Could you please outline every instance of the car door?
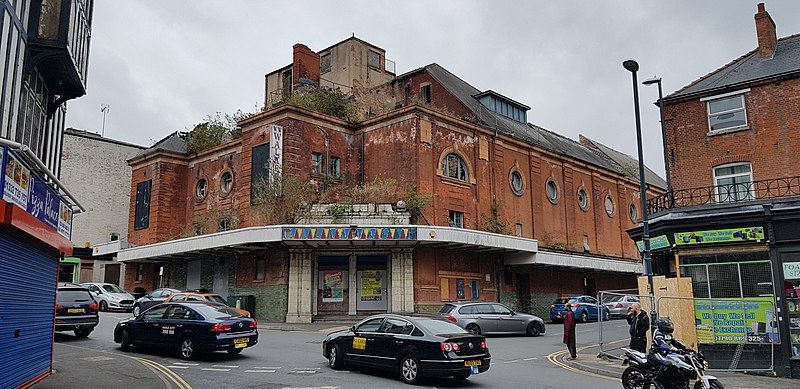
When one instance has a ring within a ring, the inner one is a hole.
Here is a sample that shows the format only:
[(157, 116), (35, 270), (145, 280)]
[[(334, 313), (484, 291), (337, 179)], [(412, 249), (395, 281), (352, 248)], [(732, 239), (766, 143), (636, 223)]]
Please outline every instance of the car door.
[(414, 328), (412, 324), (405, 320), (397, 318), (386, 318), (375, 337), (375, 341), (373, 345), (372, 352), (376, 363), (382, 367), (390, 369), (396, 367), (400, 356)]
[(498, 316), (498, 327), (497, 332), (512, 333), (520, 333), (526, 331), (527, 323), (526, 319), (516, 314), (509, 308), (501, 304), (492, 304), (493, 309)]
[(590, 296), (584, 296), (582, 299), (588, 308), (589, 312), (589, 317), (593, 319), (595, 319), (599, 317), (598, 312), (599, 312), (598, 301), (594, 298)]
[(131, 335), (133, 339), (139, 343), (146, 343), (158, 345), (161, 345), (161, 334), (163, 322), (163, 317), (168, 307), (166, 306), (161, 306), (150, 309), (142, 314), (141, 315), (138, 321), (139, 327)]
[(156, 305), (160, 303), (157, 299), (161, 297), (162, 291), (161, 289), (157, 289), (143, 297), (142, 301), (140, 303), (140, 309), (143, 311), (148, 309), (151, 307)]
[(345, 341), (344, 347), (347, 349), (346, 358), (360, 364), (377, 365), (376, 358), (373, 358), (375, 349), (374, 344), (376, 340), (376, 336), (383, 322), (384, 318), (376, 318), (365, 321), (356, 327), (352, 341)]
[(190, 320), (192, 315), (192, 311), (180, 305), (172, 305), (167, 308), (162, 321), (160, 336), (160, 342), (166, 345), (177, 345), (181, 335), (191, 324)]
[(475, 311), (476, 323), (481, 327), (481, 333), (487, 334), (497, 332), (498, 328), (499, 316), (495, 312), (491, 304), (475, 304)]

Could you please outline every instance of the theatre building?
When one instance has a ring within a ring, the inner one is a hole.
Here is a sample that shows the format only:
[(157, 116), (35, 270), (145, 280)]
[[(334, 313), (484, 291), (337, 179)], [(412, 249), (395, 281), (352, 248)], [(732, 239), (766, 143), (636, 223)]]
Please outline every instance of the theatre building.
[[(397, 76), (383, 49), (354, 37), (317, 52), (295, 44), (292, 64), (266, 75), (265, 111), (239, 121), (241, 136), (202, 151), (190, 148), (192, 133), (174, 132), (128, 161), (132, 169), (129, 241), (134, 247), (120, 251), (117, 258), (125, 264), (125, 289), (167, 286), (182, 289), (206, 288), (225, 296), (255, 296), (255, 317), (278, 321), (306, 322), (319, 318), (386, 312), (429, 313), (439, 309), (443, 301), (464, 300), (502, 301), (516, 309), (546, 316), (549, 303), (558, 295), (595, 294), (600, 290), (634, 287), (641, 268), (638, 251), (625, 232), (635, 226), (640, 213), (635, 159), (589, 139), (572, 140), (527, 122), (528, 106), (490, 90), (480, 91), (435, 63)], [(358, 120), (348, 120), (277, 101), (326, 87), (338, 89), (358, 104)], [(647, 170), (652, 195), (663, 194), (664, 180)], [(282, 193), (282, 203), (262, 202), (267, 197)]]

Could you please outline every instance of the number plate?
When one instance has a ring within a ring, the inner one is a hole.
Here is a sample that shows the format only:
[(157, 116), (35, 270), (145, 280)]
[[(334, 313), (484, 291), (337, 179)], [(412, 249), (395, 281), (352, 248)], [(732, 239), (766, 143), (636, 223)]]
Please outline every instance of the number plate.
[(354, 337), (353, 342), (353, 347), (354, 349), (365, 350), (366, 346), (366, 338), (360, 337)]
[(481, 360), (466, 360), (465, 362), (465, 366), (480, 366), (481, 364)]
[(86, 311), (82, 308), (70, 308), (72, 309), (68, 309), (68, 313), (83, 313)]
[(249, 342), (249, 338), (238, 338), (234, 339), (234, 344), (246, 344)]

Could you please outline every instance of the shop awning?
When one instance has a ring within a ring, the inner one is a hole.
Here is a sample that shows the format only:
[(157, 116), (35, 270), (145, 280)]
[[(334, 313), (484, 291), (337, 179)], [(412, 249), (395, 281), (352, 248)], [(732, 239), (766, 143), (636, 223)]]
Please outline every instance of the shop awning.
[(404, 226), (336, 226), (312, 225), (278, 225), (245, 228), (205, 235), (123, 249), (119, 250), (117, 257), (120, 262), (149, 260), (164, 261), (187, 259), (195, 259), (208, 255), (221, 255), (247, 252), (277, 245), (294, 248), (334, 250), (341, 249), (386, 249), (408, 247), (432, 247), (455, 250), (466, 250), (479, 253), (533, 255), (538, 249), (537, 241), (533, 239), (497, 234), (481, 231), (448, 227), (408, 225)]

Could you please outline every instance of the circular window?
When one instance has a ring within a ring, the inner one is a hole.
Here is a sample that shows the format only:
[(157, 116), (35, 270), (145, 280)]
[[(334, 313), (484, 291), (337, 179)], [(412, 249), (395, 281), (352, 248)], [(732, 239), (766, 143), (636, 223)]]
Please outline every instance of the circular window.
[(629, 213), (630, 217), (633, 222), (637, 222), (638, 220), (638, 210), (635, 204), (631, 204), (629, 207)]
[(524, 185), (522, 176), (519, 171), (514, 170), (510, 174), (510, 185), (513, 192), (518, 196), (522, 195), (524, 189)]
[(220, 190), (221, 190), (223, 194), (227, 194), (231, 192), (233, 185), (233, 177), (231, 171), (227, 171), (222, 174), (220, 182)]
[(206, 179), (202, 178), (197, 181), (196, 188), (196, 197), (198, 200), (202, 200), (206, 197), (207, 191), (207, 183)]
[(578, 193), (577, 191), (578, 202), (580, 207), (582, 211), (587, 211), (589, 207), (589, 199), (586, 192), (584, 188), (579, 188)]
[(605, 210), (609, 217), (613, 217), (614, 215), (614, 204), (612, 198), (608, 195), (605, 199)]
[(547, 196), (549, 201), (554, 204), (557, 203), (558, 199), (558, 188), (556, 184), (553, 180), (548, 180), (546, 184), (546, 190)]

